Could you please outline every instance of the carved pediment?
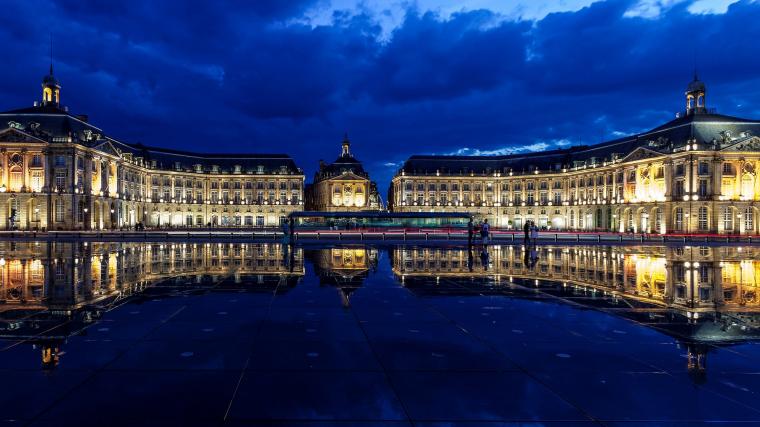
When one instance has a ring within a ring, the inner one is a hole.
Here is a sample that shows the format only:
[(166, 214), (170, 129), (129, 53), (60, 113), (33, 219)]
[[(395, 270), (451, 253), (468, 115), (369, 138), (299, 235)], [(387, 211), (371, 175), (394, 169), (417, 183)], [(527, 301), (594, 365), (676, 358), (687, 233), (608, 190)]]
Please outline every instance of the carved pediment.
[(735, 151), (756, 152), (760, 152), (760, 137), (752, 136), (729, 145), (722, 147), (720, 151)]
[(330, 178), (331, 181), (340, 181), (344, 180), (348, 181), (348, 180), (352, 181), (359, 180), (367, 180), (367, 178), (358, 175), (350, 171), (346, 171), (340, 175), (336, 176)]
[(121, 151), (114, 147), (110, 141), (106, 140), (96, 145), (92, 148), (104, 153), (116, 156), (121, 158)]
[(15, 127), (11, 127), (0, 131), (0, 142), (10, 142), (33, 143), (44, 143), (48, 142), (44, 140), (29, 134)]
[(643, 147), (639, 147), (633, 151), (623, 158), (623, 162), (643, 160), (644, 159), (653, 158), (662, 156), (662, 153), (657, 152)]

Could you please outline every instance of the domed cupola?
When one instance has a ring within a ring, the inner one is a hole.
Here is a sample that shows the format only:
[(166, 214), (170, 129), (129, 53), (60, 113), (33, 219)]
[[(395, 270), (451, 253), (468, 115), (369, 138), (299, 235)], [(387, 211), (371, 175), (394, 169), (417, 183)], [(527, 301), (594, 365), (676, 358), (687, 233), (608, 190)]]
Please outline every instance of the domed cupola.
[(60, 106), (60, 91), (61, 87), (58, 81), (53, 74), (53, 66), (51, 61), (49, 74), (43, 77), (42, 84), (42, 105)]
[(342, 142), (342, 146), (341, 157), (344, 158), (352, 157), (351, 153), (350, 152), (350, 141), (348, 137), (347, 133), (344, 133), (344, 138)]
[(695, 72), (693, 81), (688, 84), (685, 94), (686, 98), (686, 115), (697, 114), (702, 114), (707, 112), (705, 96), (706, 96), (706, 85), (700, 80)]

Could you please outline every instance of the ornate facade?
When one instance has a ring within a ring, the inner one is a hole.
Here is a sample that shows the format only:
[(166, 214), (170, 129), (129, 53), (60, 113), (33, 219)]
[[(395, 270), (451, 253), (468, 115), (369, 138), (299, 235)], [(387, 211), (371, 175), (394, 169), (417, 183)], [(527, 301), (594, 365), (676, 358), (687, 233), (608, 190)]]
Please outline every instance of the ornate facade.
[(706, 107), (706, 87), (695, 77), (685, 91), (686, 109), (673, 120), (647, 132), (590, 146), (581, 146), (538, 153), (501, 156), (411, 156), (392, 179), (388, 203), (392, 211), (433, 212), (469, 212), (501, 228), (520, 229), (526, 221), (533, 221), (541, 227), (556, 230), (586, 230), (628, 232), (758, 234), (759, 171), (760, 165), (760, 121), (743, 119), (717, 114)]
[(53, 75), (52, 69), (43, 81), (42, 101), (32, 107), (0, 113), (0, 229), (70, 230), (113, 229), (141, 224), (147, 227), (257, 227), (276, 226), (291, 212), (304, 209), (304, 174), (289, 156), (277, 154), (203, 154), (163, 149), (121, 142), (104, 134), (102, 130), (90, 124), (87, 117), (71, 115), (60, 103), (60, 85)]
[(307, 209), (315, 211), (349, 211), (378, 210), (382, 208), (381, 200), (375, 183), (369, 179), (369, 175), (364, 169), (361, 163), (350, 153), (350, 142), (347, 136), (343, 139), (341, 155), (331, 165), (320, 161), (319, 169), (315, 175), (313, 184), (309, 188), (307, 194)]
[[(541, 246), (536, 254), (537, 260), (533, 266), (528, 258), (532, 255), (522, 247), (493, 245), (488, 248), (488, 257), (485, 263), (478, 252), (462, 248), (399, 248), (392, 255), (393, 270), (402, 283), (412, 286), (415, 278), (422, 278), (425, 284), (431, 276), (451, 282), (456, 279), (481, 283), (483, 277), (492, 280), (483, 287), (492, 286), (495, 293), (503, 291), (498, 285), (508, 286), (518, 281), (527, 287), (554, 286), (559, 284), (590, 296), (602, 293), (661, 307), (693, 313), (723, 312), (760, 313), (760, 299), (757, 279), (760, 275), (760, 252), (757, 248), (717, 247), (616, 246), (596, 247)], [(758, 327), (760, 323), (756, 318), (751, 324)]]

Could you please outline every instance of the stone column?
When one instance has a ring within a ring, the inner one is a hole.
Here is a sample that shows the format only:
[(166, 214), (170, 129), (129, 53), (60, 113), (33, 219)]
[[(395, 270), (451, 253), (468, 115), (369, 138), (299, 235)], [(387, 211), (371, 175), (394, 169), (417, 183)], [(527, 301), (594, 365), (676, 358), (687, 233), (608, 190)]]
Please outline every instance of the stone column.
[(29, 184), (29, 151), (24, 147), (21, 151), (22, 161), (23, 175), (22, 191), (30, 191)]
[(673, 181), (672, 176), (673, 178), (673, 164), (672, 160), (668, 159), (663, 164), (664, 177), (665, 185), (665, 191), (664, 196), (666, 201), (671, 200), (672, 196), (672, 191), (673, 187), (672, 183)]
[(722, 193), (722, 167), (723, 159), (719, 157), (713, 158), (713, 171), (710, 192), (712, 196), (712, 200), (719, 200)]

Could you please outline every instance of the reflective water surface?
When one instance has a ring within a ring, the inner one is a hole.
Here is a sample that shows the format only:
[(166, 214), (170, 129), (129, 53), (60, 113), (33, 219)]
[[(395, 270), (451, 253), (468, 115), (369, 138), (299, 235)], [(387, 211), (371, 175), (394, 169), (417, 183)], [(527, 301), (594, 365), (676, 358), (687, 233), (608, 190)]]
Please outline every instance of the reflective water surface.
[(474, 425), (479, 421), (567, 425), (648, 423), (690, 425), (701, 422), (760, 421), (760, 256), (754, 247), (543, 246), (525, 251), (521, 246), (459, 247), (370, 246), (290, 247), (275, 243), (132, 243), (0, 242), (0, 421), (15, 425), (165, 425), (169, 422), (195, 425), (304, 424), (341, 420), (350, 425)]

